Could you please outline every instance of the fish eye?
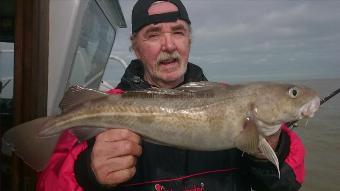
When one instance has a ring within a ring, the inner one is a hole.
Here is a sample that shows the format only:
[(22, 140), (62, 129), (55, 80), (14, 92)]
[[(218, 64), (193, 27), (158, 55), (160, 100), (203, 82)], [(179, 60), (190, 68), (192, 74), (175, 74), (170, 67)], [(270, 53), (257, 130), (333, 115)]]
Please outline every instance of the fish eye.
[(294, 88), (290, 88), (288, 93), (291, 98), (296, 98), (299, 94), (298, 88), (296, 87), (292, 87)]

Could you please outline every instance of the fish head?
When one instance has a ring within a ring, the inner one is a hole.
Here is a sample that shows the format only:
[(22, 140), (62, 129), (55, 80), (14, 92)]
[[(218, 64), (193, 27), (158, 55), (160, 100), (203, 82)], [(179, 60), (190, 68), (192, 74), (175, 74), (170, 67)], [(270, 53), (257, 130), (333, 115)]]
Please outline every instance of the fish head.
[(315, 90), (304, 86), (295, 85), (287, 84), (266, 84), (257, 88), (255, 101), (251, 104), (251, 109), (254, 116), (260, 126), (265, 126), (267, 127), (276, 126), (276, 127), (282, 123), (284, 123), (309, 117), (313, 117), (315, 112), (317, 111), (320, 105), (320, 98)]

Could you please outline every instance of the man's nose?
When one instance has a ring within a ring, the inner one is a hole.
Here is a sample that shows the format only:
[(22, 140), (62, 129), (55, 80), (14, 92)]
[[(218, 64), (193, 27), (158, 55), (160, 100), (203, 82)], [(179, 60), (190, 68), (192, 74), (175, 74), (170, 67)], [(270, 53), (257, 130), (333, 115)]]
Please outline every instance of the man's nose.
[(176, 47), (174, 40), (174, 38), (173, 38), (171, 33), (164, 33), (162, 39), (162, 50), (167, 52), (171, 52), (175, 51)]

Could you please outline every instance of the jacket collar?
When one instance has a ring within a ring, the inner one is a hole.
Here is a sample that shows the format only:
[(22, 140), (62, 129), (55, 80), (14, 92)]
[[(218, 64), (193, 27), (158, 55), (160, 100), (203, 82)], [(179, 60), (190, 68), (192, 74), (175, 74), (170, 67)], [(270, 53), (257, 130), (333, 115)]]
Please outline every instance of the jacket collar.
[[(121, 89), (127, 91), (132, 90), (136, 90), (152, 88), (150, 84), (144, 80), (144, 69), (143, 64), (140, 60), (136, 59), (131, 61), (131, 62), (125, 71), (124, 75), (121, 79), (121, 81), (116, 88)], [(184, 81), (181, 85), (185, 83), (199, 81), (207, 81), (207, 79), (204, 75), (202, 69), (198, 66), (194, 64), (190, 63), (188, 63), (187, 70), (185, 74)]]

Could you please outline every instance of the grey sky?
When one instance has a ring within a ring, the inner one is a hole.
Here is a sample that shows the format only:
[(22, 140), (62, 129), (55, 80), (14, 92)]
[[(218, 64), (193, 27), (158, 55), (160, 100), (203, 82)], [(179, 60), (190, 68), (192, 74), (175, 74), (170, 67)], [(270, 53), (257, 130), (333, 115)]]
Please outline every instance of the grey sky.
[[(266, 80), (332, 78), (340, 78), (340, 0), (319, 0), (299, 1), (285, 0), (279, 1), (269, 0), (182, 0), (188, 10), (193, 29), (193, 42), (191, 52), (190, 61), (203, 67), (209, 80), (234, 82), (241, 81)], [(129, 43), (128, 38), (131, 32), (130, 24), (131, 11), (135, 0), (120, 0), (128, 28), (119, 30), (112, 54), (117, 55), (128, 61), (135, 57), (128, 51)]]

